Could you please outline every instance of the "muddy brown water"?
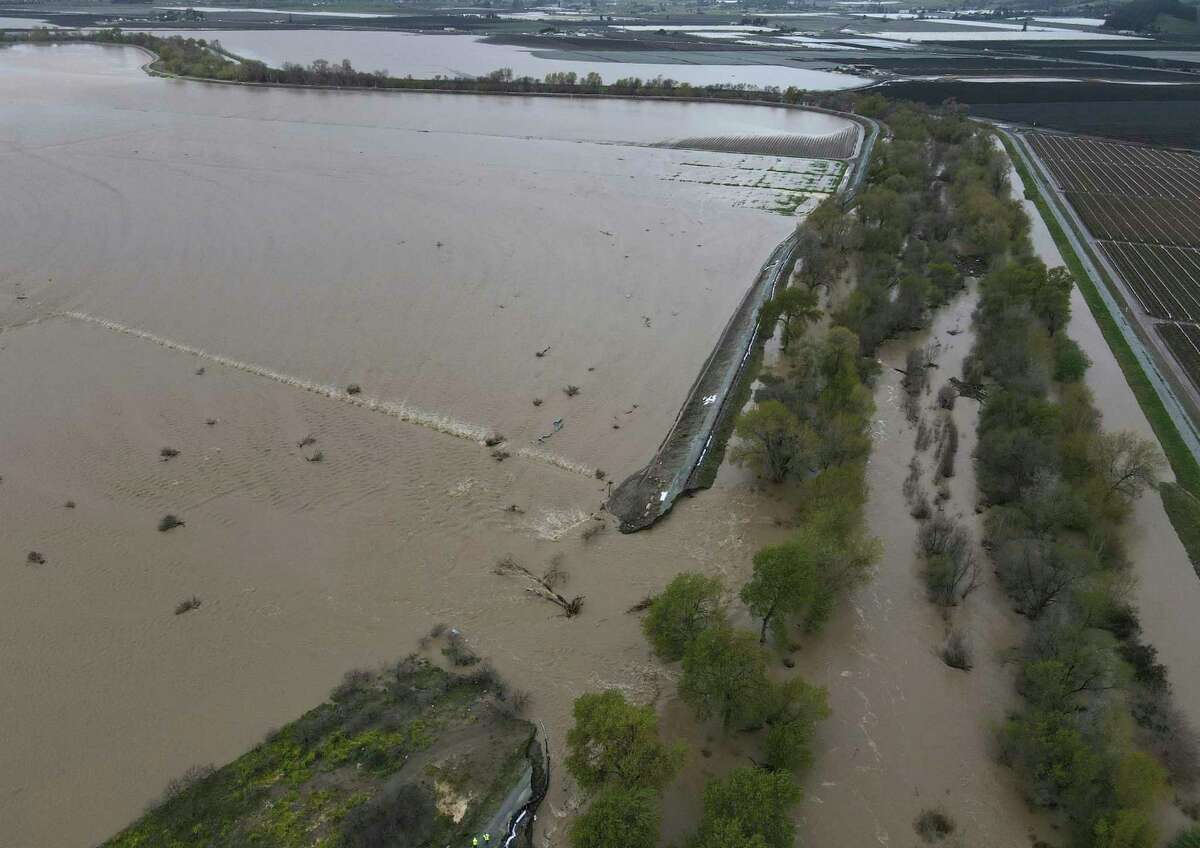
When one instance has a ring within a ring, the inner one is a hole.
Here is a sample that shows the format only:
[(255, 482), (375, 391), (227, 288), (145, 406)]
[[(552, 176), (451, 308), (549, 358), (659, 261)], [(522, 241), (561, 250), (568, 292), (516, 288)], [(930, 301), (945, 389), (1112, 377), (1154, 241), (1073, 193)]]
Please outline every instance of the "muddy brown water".
[[(680, 135), (831, 132), (845, 125), (824, 115), (724, 105), (332, 93), (221, 87), (149, 78), (138, 69), (147, 57), (134, 49), (78, 45), (0, 49), (0, 528), (0, 562), (0, 759), (11, 766), (0, 773), (0, 843), (17, 848), (94, 844), (128, 822), (173, 778), (195, 763), (223, 763), (321, 700), (346, 669), (402, 657), (435, 622), (454, 623), (515, 687), (528, 690), (557, 756), (577, 694), (614, 685), (648, 701), (665, 685), (627, 608), (684, 568), (732, 572), (745, 566), (769, 522), (749, 486), (725, 486), (694, 499), (655, 534), (626, 538), (611, 527), (588, 543), (579, 538), (608, 493), (593, 469), (627, 474), (653, 452), (733, 308), (794, 221), (747, 205), (748, 189), (672, 180), (682, 164), (720, 155), (639, 146)], [(506, 553), (537, 569), (562, 553), (571, 593), (587, 596), (583, 615), (570, 621), (491, 568)], [(552, 836), (568, 795), (559, 779), (542, 820)], [(490, 431), (505, 434), (512, 457), (498, 463), (479, 441)], [(187, 523), (165, 534), (154, 528), (168, 511)], [(175, 604), (195, 594), (201, 608), (176, 617)], [(41, 552), (45, 565), (26, 565), (28, 551)]]

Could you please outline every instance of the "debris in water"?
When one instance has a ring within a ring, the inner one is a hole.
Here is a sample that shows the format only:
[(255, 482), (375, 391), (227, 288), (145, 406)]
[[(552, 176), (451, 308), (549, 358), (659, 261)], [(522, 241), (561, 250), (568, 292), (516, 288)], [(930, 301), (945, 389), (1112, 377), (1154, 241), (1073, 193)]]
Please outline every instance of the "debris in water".
[(30, 551), (27, 556), (27, 563), (38, 565), (44, 564), (46, 560), (42, 554), (36, 551)]
[(552, 347), (548, 346), (540, 351), (535, 351), (535, 356), (538, 358), (542, 358), (548, 353), (551, 348)]
[(346, 393), (350, 395), (356, 395), (360, 394), (362, 390), (360, 385), (356, 383), (351, 383), (346, 388)]

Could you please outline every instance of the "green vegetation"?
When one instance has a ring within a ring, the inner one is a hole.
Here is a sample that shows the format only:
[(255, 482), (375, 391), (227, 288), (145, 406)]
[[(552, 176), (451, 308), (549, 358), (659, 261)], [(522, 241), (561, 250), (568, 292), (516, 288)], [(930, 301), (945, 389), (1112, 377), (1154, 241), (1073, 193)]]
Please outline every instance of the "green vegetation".
[(659, 793), (679, 769), (685, 753), (681, 745), (669, 746), (659, 741), (657, 721), (652, 707), (629, 705), (620, 691), (609, 691), (580, 696), (574, 703), (575, 726), (568, 732), (566, 768), (584, 791), (593, 795), (589, 808), (572, 826), (570, 836), (572, 848), (652, 848), (657, 844), (659, 824)]
[(1181, 486), (1170, 483), (1161, 483), (1158, 489), (1169, 517), (1187, 551), (1198, 576), (1200, 576), (1200, 500)]
[(801, 88), (759, 88), (746, 84), (694, 85), (661, 76), (647, 79), (628, 77), (605, 83), (598, 73), (553, 72), (540, 79), (515, 76), (510, 68), (501, 68), (479, 78), (437, 76), (427, 79), (388, 76), (386, 71), (359, 71), (346, 58), (339, 62), (317, 60), (305, 67), (290, 62), (277, 69), (255, 60), (232, 61), (217, 42), (174, 36), (163, 38), (147, 32), (125, 32), (117, 28), (88, 31), (35, 29), (28, 34), (12, 33), (22, 39), (42, 43), (57, 41), (85, 41), (140, 46), (159, 55), (150, 69), (161, 74), (230, 83), (371, 89), (376, 90), (415, 90), (482, 93), (615, 95), (629, 97), (729, 100), (797, 104), (810, 95)]
[(168, 845), (174, 848), (253, 845), (288, 846), (374, 846), (398, 844), (439, 848), (447, 844), (466, 844), (477, 827), (486, 822), (525, 769), (534, 727), (510, 715), (504, 688), (488, 667), (468, 675), (452, 674), (414, 655), (379, 673), (351, 671), (325, 703), (272, 734), (254, 749), (220, 769), (195, 769), (169, 786), (161, 801), (136, 822), (105, 844), (109, 848)]
[[(1120, 366), (1127, 382), (1152, 427), (1180, 487), (1195, 498), (1200, 498), (1200, 465), (1186, 444), (1133, 351), (1107, 307), (1096, 285), (1112, 285), (1110, 281), (1095, 281), (1088, 275), (1050, 207), (1048, 199), (1041, 194), (1024, 160), (1013, 147), (1013, 143), (1003, 132), (1000, 137), (1023, 183), (1026, 197), (1034, 202), (1115, 358)], [(1185, 508), (1186, 501), (1177, 496), (1171, 497), (1163, 486), (1165, 507), (1194, 564), (1200, 561), (1200, 522), (1195, 511)]]
[(679, 661), (691, 643), (700, 633), (724, 620), (724, 609), (722, 601), (723, 587), (718, 579), (690, 572), (684, 572), (677, 575), (658, 597), (654, 599), (643, 622), (643, 630), (657, 654), (665, 661)]
[(593, 800), (586, 811), (571, 825), (570, 838), (572, 848), (654, 848), (658, 843), (659, 820), (658, 803), (655, 792), (648, 788), (611, 783), (605, 786)]
[(795, 839), (790, 810), (800, 799), (801, 793), (789, 774), (746, 767), (733, 769), (725, 777), (709, 781), (704, 793), (702, 817), (698, 832), (692, 844), (706, 848), (731, 845), (748, 846), (760, 845), (766, 848), (791, 848)]
[(1060, 332), (1069, 317), (1070, 280), (1033, 258), (1027, 238), (1015, 239), (982, 280), (975, 316), (976, 346), (964, 364), (965, 381), (985, 386), (975, 457), (979, 490), (991, 506), (986, 519), (986, 541), (999, 579), (1015, 605), (1033, 623), (1017, 656), (1019, 690), (1026, 701), (1000, 729), (1001, 757), (1021, 774), (1031, 803), (1064, 810), (1077, 845), (1134, 848), (1158, 843), (1149, 812), (1171, 780), (1182, 786), (1197, 780), (1200, 757), (1194, 738), (1171, 703), (1165, 668), (1156, 662), (1154, 649), (1140, 641), (1136, 614), (1127, 600), (1130, 566), (1121, 539), (1132, 502), (1154, 483), (1163, 464), (1156, 445), (1128, 432), (1104, 433), (1089, 390), (1080, 380), (1088, 363)]
[(684, 755), (683, 747), (665, 745), (658, 738), (657, 720), (652, 707), (629, 705), (620, 691), (611, 690), (606, 692), (586, 694), (576, 699), (574, 706), (575, 724), (567, 736), (568, 755), (565, 761), (566, 768), (585, 791), (594, 791), (611, 782), (626, 787), (660, 789), (676, 774)]

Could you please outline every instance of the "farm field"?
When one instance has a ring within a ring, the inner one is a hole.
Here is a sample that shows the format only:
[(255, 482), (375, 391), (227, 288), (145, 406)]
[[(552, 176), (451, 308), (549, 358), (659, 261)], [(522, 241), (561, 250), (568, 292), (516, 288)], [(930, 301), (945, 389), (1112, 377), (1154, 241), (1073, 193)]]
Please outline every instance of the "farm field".
[(1186, 153), (1092, 139), (1069, 137), (1033, 132), (1028, 141), (1094, 238), (1099, 251), (1124, 282), (1134, 304), (1150, 319), (1162, 319), (1154, 328), (1191, 383), (1200, 390), (1200, 258), (1200, 158)]
[(1197, 389), (1200, 390), (1200, 327), (1194, 324), (1164, 323), (1157, 325), (1158, 331), (1164, 341), (1183, 366), (1183, 369)]

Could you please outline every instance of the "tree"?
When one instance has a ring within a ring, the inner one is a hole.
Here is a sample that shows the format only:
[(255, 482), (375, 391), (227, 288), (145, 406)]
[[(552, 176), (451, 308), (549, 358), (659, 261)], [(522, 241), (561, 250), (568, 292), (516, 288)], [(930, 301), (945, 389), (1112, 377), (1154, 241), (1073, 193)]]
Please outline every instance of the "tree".
[(780, 631), (788, 617), (803, 610), (811, 599), (813, 592), (814, 569), (809, 551), (796, 540), (760, 549), (754, 556), (752, 578), (741, 588), (740, 597), (754, 615), (762, 619), (760, 643), (766, 643), (768, 627), (774, 622)]
[(1146, 811), (1141, 809), (1120, 809), (1111, 815), (1103, 817), (1093, 825), (1094, 840), (1091, 844), (1096, 848), (1153, 848), (1158, 844), (1158, 832)]
[(568, 754), (565, 761), (566, 768), (585, 791), (594, 791), (609, 783), (616, 783), (628, 788), (641, 787), (658, 790), (671, 780), (681, 764), (683, 756), (683, 746), (667, 746), (660, 741), (656, 716), (652, 707), (630, 705), (620, 691), (611, 690), (599, 693), (588, 693), (577, 698), (574, 704), (575, 725), (567, 734)]
[(811, 432), (802, 427), (799, 419), (780, 402), (768, 399), (739, 417), (735, 431), (741, 443), (735, 447), (732, 457), (736, 463), (750, 465), (776, 483), (783, 481), (812, 440)]
[(743, 727), (760, 722), (770, 685), (765, 674), (765, 654), (750, 632), (732, 630), (728, 625), (703, 630), (692, 642), (683, 658), (683, 673), (678, 686), (680, 697), (691, 706), (702, 720), (715, 715), (720, 717), (723, 727), (728, 730), (735, 726)]
[(822, 313), (818, 306), (818, 296), (815, 290), (793, 287), (787, 287), (772, 300), (783, 324), (783, 331), (781, 341), (781, 349), (786, 352), (798, 325), (801, 334), (806, 325), (819, 319)]
[(570, 830), (571, 848), (655, 848), (658, 842), (659, 814), (655, 794), (651, 789), (613, 784), (603, 789), (592, 802), (587, 811), (576, 820)]
[(1032, 294), (1032, 304), (1035, 314), (1041, 319), (1052, 336), (1067, 323), (1070, 317), (1070, 295), (1075, 281), (1065, 267), (1056, 267), (1047, 272), (1041, 285), (1036, 288)]
[(784, 772), (773, 772), (747, 767), (732, 769), (725, 777), (709, 780), (704, 792), (703, 811), (696, 844), (706, 846), (722, 844), (715, 840), (716, 834), (737, 837), (741, 845), (755, 845), (755, 836), (768, 848), (791, 848), (795, 838), (795, 827), (789, 811), (802, 794), (790, 775)]
[(1145, 488), (1154, 486), (1166, 464), (1155, 442), (1142, 438), (1129, 430), (1101, 434), (1093, 443), (1091, 458), (1095, 469), (1104, 482), (1106, 500), (1116, 493), (1130, 500), (1136, 499)]
[(812, 686), (799, 677), (795, 677), (773, 686), (765, 720), (768, 726), (764, 744), (765, 765), (776, 770), (793, 771), (808, 767), (812, 761), (811, 743), (818, 722), (828, 717), (830, 713), (827, 700), (827, 691), (822, 687)]
[(748, 833), (744, 830), (740, 820), (728, 819), (719, 819), (712, 822), (704, 832), (695, 836), (688, 844), (689, 848), (769, 848), (762, 835), (758, 833)]
[(720, 579), (691, 572), (682, 572), (676, 576), (653, 602), (643, 623), (643, 631), (662, 660), (673, 661), (681, 659), (688, 647), (698, 634), (724, 621), (724, 608), (721, 600), (724, 589)]

